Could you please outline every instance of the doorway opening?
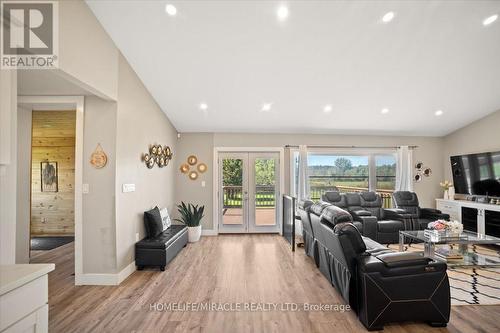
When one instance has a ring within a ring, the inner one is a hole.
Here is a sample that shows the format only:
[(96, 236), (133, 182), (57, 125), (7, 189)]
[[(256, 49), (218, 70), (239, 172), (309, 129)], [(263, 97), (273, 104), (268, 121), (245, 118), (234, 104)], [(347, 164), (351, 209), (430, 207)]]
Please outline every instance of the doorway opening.
[(38, 255), (70, 243), (74, 241), (75, 227), (75, 152), (76, 130), (76, 110), (31, 110), (31, 190), (30, 247), (30, 259)]
[(218, 156), (218, 227), (219, 233), (280, 233), (280, 195), (281, 189), (280, 152), (220, 152)]

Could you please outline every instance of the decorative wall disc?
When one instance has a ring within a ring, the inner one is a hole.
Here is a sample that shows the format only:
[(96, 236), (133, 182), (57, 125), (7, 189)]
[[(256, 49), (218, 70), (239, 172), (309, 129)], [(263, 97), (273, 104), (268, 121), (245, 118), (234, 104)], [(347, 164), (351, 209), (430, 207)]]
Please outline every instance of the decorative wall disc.
[(102, 148), (102, 147), (98, 142), (98, 144), (95, 150), (91, 155), (90, 163), (94, 168), (99, 169), (104, 167), (107, 163), (107, 156)]
[(169, 162), (172, 158), (173, 154), (170, 147), (166, 146), (162, 147), (161, 145), (149, 145), (149, 154), (145, 152), (142, 156), (142, 160), (148, 168), (153, 168), (155, 164), (159, 167), (162, 168), (168, 165)]
[(197, 169), (200, 173), (204, 173), (207, 169), (207, 165), (204, 163), (200, 163), (199, 165), (198, 163)]
[(427, 177), (429, 177), (432, 173), (432, 172), (431, 168), (425, 168), (423, 171), (423, 175)]
[(189, 169), (190, 171), (190, 167), (187, 163), (183, 163), (180, 167), (180, 169), (181, 173), (185, 174), (188, 173)]
[(190, 155), (187, 160), (188, 164), (191, 165), (195, 165), (197, 162), (198, 161), (196, 156), (194, 155)]
[(192, 180), (196, 180), (198, 177), (198, 173), (195, 171), (190, 171), (188, 177)]

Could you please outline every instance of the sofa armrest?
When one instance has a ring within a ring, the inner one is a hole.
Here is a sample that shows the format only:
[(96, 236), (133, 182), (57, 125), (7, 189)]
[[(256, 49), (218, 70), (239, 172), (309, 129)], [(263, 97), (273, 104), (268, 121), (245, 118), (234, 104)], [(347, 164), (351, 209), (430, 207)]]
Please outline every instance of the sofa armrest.
[(376, 240), (377, 238), (377, 218), (374, 216), (358, 216), (353, 215), (354, 222), (355, 221), (362, 222), (363, 226), (363, 236)]
[(383, 209), (384, 214), (384, 218), (402, 221), (404, 225), (404, 230), (418, 230), (418, 228), (415, 224), (414, 220), (413, 215), (402, 209)]
[(390, 253), (378, 255), (377, 258), (383, 262), (388, 268), (392, 268), (412, 266), (421, 265), (426, 265), (433, 260), (428, 257), (423, 257), (420, 253), (408, 252), (393, 252), (395, 253)]
[(437, 219), (449, 220), (450, 218), (449, 214), (445, 214), (440, 211), (440, 210), (429, 208), (423, 208), (419, 211), (421, 212), (421, 217), (424, 218), (434, 219), (439, 220)]

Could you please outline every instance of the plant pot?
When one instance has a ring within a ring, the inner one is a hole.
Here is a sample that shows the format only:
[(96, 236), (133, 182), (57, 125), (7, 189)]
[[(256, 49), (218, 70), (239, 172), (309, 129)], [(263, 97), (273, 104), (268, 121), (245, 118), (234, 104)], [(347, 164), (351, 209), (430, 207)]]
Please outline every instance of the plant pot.
[(199, 241), (201, 234), (202, 229), (201, 224), (200, 226), (192, 227), (188, 227), (188, 241), (191, 243)]

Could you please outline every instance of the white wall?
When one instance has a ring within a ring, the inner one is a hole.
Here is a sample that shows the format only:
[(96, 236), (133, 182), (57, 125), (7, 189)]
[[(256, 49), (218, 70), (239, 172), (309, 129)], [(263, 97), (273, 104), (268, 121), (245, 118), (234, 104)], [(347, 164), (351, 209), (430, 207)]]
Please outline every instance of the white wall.
[(495, 112), (460, 129), (444, 137), (443, 162), (444, 169), (443, 171), (446, 179), (453, 180), (451, 170), (450, 156), (493, 151), (500, 151), (500, 110)]
[(17, 190), (16, 186), (17, 168), (17, 108), (17, 72), (10, 70), (0, 70), (0, 97), (1, 118), (0, 131), (2, 134), (0, 138), (2, 140), (0, 156), (1, 157), (0, 164), (0, 264), (12, 264), (15, 262), (16, 240), (16, 194)]
[[(173, 210), (175, 201), (174, 194), (177, 148), (177, 132), (168, 119), (156, 103), (125, 59), (120, 54), (119, 61), (117, 125), (116, 176), (116, 243), (117, 265), (119, 272), (134, 261), (134, 245), (136, 241), (136, 233), (139, 233), (139, 238), (144, 238), (143, 212), (156, 205)], [(174, 158), (167, 167), (148, 169), (141, 160), (142, 153), (147, 153), (151, 144), (169, 145), (174, 153)], [(131, 183), (136, 185), (136, 192), (122, 193), (122, 185)]]
[[(115, 188), (116, 166), (116, 129), (117, 107), (116, 102), (110, 102), (89, 95), (85, 100), (84, 123), (84, 136), (83, 153), (84, 157), (83, 174), (83, 182), (89, 184), (89, 193), (83, 195), (83, 220), (82, 224), (83, 236), (83, 273), (116, 273), (115, 228)], [(88, 163), (88, 159), (94, 151), (99, 143), (108, 157), (107, 165), (101, 169), (96, 169)]]
[(78, 0), (59, 1), (59, 68), (69, 78), (73, 78), (97, 95), (103, 97), (116, 100), (118, 88), (118, 50), (111, 39), (85, 2)]
[[(176, 164), (173, 166), (175, 170), (176, 187), (176, 203), (183, 201), (186, 203), (200, 204), (205, 206), (205, 216), (202, 221), (202, 229), (212, 229), (212, 222), (213, 210), (212, 203), (213, 193), (216, 189), (213, 185), (213, 162), (214, 134), (210, 133), (190, 133), (188, 134), (182, 134), (178, 144)], [(179, 170), (181, 164), (186, 162), (189, 155), (196, 155), (199, 162), (205, 163), (209, 169), (204, 173), (199, 175), (198, 179), (193, 181), (188, 178), (186, 174), (182, 174)], [(178, 213), (176, 210), (171, 214), (178, 217)], [(206, 187), (201, 186), (201, 181), (205, 181)]]
[[(414, 151), (414, 161), (423, 161), (425, 165), (433, 170), (432, 176), (414, 184), (415, 189), (423, 206), (430, 207), (435, 207), (434, 199), (442, 195), (439, 184), (443, 177), (442, 158), (442, 138), (436, 137), (411, 137), (389, 136), (370, 136), (295, 134), (258, 134), (236, 133), (219, 133), (211, 134), (183, 133), (179, 142), (179, 151), (186, 155), (192, 153), (198, 156), (206, 156), (210, 170), (213, 166), (212, 156), (214, 147), (282, 147), (286, 145), (297, 145), (301, 144), (312, 145), (343, 145), (366, 146), (385, 146), (416, 145), (420, 146)], [(203, 225), (205, 229), (211, 229), (213, 225), (212, 216), (213, 194), (215, 190), (211, 180), (207, 181), (207, 185), (204, 189), (200, 186), (202, 179), (191, 181), (187, 179), (177, 171), (177, 184), (176, 193), (180, 200), (194, 201), (206, 206), (207, 212)], [(285, 163), (285, 181), (289, 183), (288, 159)], [(182, 163), (186, 156), (179, 156), (177, 167)], [(205, 181), (212, 177), (212, 170), (208, 171)], [(287, 183), (284, 188), (289, 188)]]
[(16, 263), (29, 263), (30, 238), (31, 201), (30, 203), (31, 191), (31, 163), (32, 119), (32, 114), (31, 110), (24, 109), (19, 107), (17, 113), (17, 168), (17, 194), (16, 209), (17, 213), (16, 220)]

